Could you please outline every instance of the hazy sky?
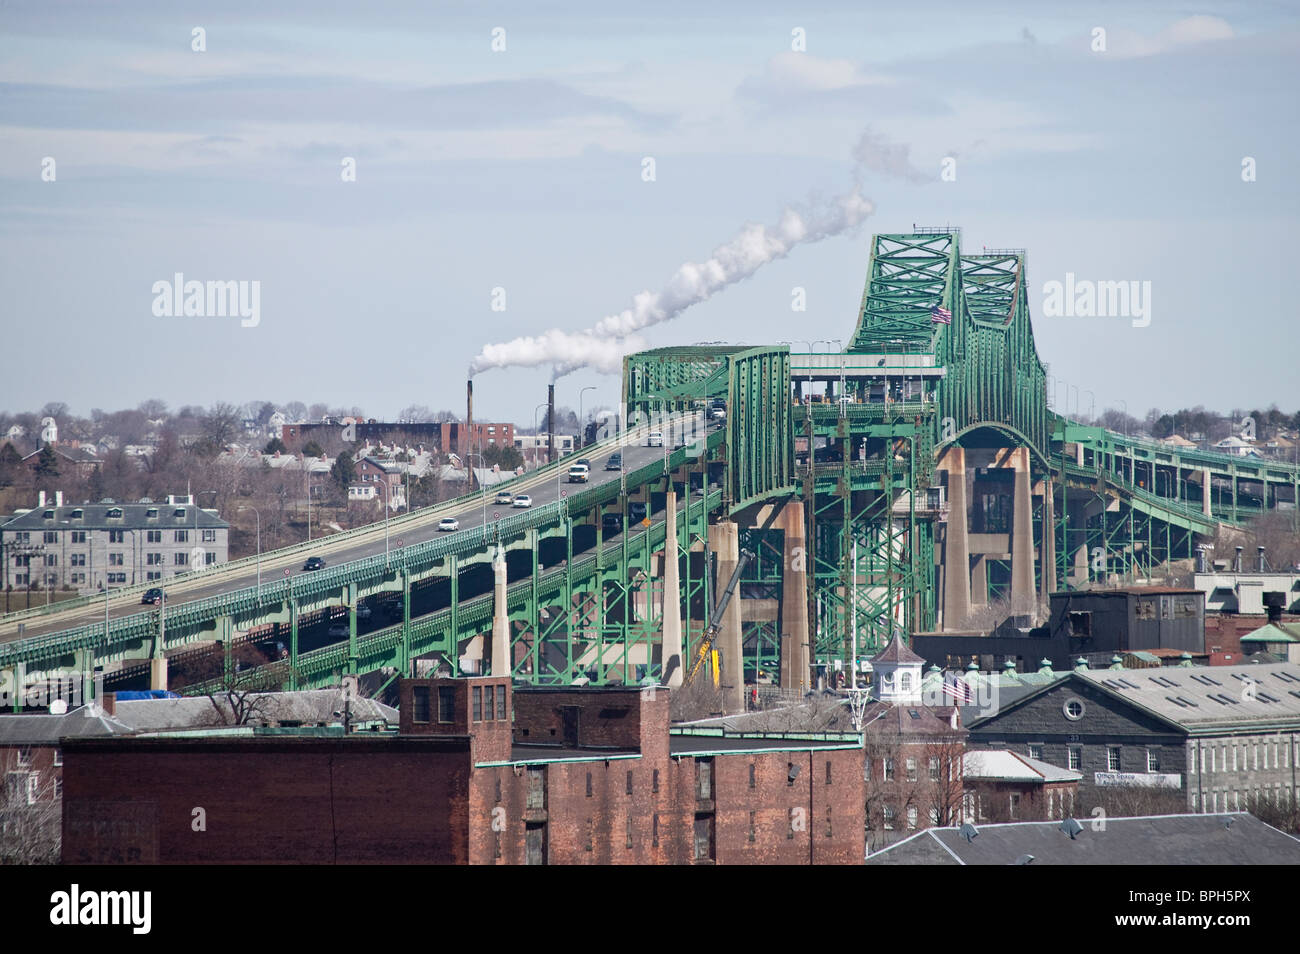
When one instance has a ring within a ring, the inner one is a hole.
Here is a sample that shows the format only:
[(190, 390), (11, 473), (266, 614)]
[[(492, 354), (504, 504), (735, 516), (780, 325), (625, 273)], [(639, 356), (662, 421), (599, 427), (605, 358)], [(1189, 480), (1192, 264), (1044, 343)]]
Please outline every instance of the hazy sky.
[[(856, 320), (872, 233), (949, 224), (963, 227), (963, 247), (1025, 247), (1038, 350), (1053, 374), (1078, 387), (1083, 412), (1107, 406), (1300, 406), (1292, 284), (1297, 201), (1300, 14), (1291, 3), (1089, 2), (1050, 12), (1043, 3), (510, 3), (16, 2), (0, 2), (0, 344), (0, 409), (25, 410), (63, 399), (79, 414), (160, 397), (174, 405), (259, 399), (355, 405), (380, 418), (412, 403), (461, 409), (467, 366), (485, 344), (553, 329), (580, 331), (630, 306), (637, 292), (660, 289), (682, 262), (701, 261), (750, 222), (775, 226), (786, 206), (860, 187), (876, 210), (856, 232), (805, 245), (644, 335), (650, 345), (850, 337)], [(238, 318), (155, 318), (153, 285), (180, 272), (189, 280), (260, 281), (260, 323), (244, 328)], [(1151, 282), (1151, 324), (1141, 329), (1125, 318), (1044, 317), (1043, 285), (1075, 278)], [(551, 373), (542, 368), (483, 371), (476, 379), (476, 415), (529, 423)], [(617, 401), (618, 377), (582, 371), (560, 379), (559, 403), (587, 405)], [(866, 130), (877, 147), (864, 167), (850, 156)], [(806, 288), (807, 312), (791, 312), (793, 287)], [(956, 157), (956, 181), (940, 181), (943, 158)], [(356, 159), (356, 182), (341, 181), (344, 157)], [(1242, 181), (1242, 157), (1255, 159), (1256, 182)], [(654, 157), (656, 181), (643, 181), (643, 158)], [(493, 311), (493, 288), (505, 289), (505, 311)], [(1095, 27), (1105, 29), (1105, 51), (1093, 51)], [(793, 30), (806, 35), (806, 51), (792, 51)], [(492, 50), (495, 27), (504, 29), (505, 50)], [(41, 178), (46, 157), (55, 159), (53, 182)], [(193, 51), (195, 27), (203, 29), (206, 51)]]

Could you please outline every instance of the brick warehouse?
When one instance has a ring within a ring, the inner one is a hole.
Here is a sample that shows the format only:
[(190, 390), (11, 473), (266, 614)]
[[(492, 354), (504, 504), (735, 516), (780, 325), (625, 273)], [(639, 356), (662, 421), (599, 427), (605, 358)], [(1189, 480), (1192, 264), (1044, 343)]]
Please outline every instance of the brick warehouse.
[[(668, 689), (513, 688), (505, 678), (402, 680), (401, 732), (340, 734), (238, 729), (64, 743), (64, 862), (223, 863), (743, 864), (861, 863), (864, 855), (864, 788), (861, 740), (788, 735), (740, 736), (713, 730), (669, 729)], [(204, 831), (196, 831), (195, 808), (203, 808)]]

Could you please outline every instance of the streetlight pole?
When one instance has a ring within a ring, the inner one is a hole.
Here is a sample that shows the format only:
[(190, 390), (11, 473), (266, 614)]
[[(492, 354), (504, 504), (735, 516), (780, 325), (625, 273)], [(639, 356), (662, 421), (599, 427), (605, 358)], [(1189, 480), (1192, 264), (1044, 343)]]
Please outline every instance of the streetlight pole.
[(579, 415), (578, 419), (579, 427), (579, 446), (585, 446), (585, 428), (582, 410), (583, 406), (583, 395), (586, 390), (596, 390), (597, 386), (588, 386), (580, 389), (579, 408)]
[(537, 444), (540, 430), (538, 412), (540, 409), (548, 406), (548, 402), (543, 402), (535, 407), (533, 446), (533, 466), (535, 470), (538, 465), (538, 453), (539, 449)]
[(257, 521), (257, 559), (256, 564), (257, 568), (256, 591), (258, 601), (260, 604), (260, 592), (261, 578), (260, 555), (261, 551), (260, 544), (260, 511), (256, 507), (245, 505), (237, 509), (242, 510), (251, 510), (255, 513)]
[[(199, 512), (200, 508), (197, 502), (197, 498), (203, 494), (211, 494), (215, 495), (217, 491), (209, 490), (209, 491), (194, 492), (192, 503), (195, 511), (195, 533), (194, 546), (191, 550), (192, 558), (192, 563), (195, 553), (195, 548), (201, 548), (200, 543)], [(197, 566), (191, 565), (191, 571), (197, 573), (202, 567), (201, 565)], [(160, 570), (160, 581), (162, 579)]]

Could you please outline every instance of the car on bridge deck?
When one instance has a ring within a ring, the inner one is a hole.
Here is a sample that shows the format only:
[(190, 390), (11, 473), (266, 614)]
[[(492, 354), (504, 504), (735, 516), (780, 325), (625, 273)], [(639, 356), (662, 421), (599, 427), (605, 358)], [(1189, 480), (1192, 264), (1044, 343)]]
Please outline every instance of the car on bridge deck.
[(455, 531), (459, 529), (459, 523), (456, 518), (448, 517), (440, 519), (438, 526), (438, 532)]
[(312, 556), (306, 560), (302, 568), (305, 571), (313, 571), (322, 569), (326, 567), (326, 562), (322, 557), (316, 556)]
[(496, 495), (494, 499), (495, 504), (508, 506), (513, 504), (514, 498), (513, 494), (509, 491), (499, 491)]
[(622, 469), (623, 463), (622, 453), (618, 452), (614, 452), (608, 459), (604, 469), (607, 471), (618, 471)]
[(664, 438), (662, 433), (657, 431), (648, 433), (646, 447), (664, 447)]
[(163, 602), (165, 595), (163, 589), (155, 587), (149, 589), (142, 595), (141, 604), (150, 604), (159, 605)]
[(531, 496), (521, 494), (514, 497), (512, 505), (515, 508), (528, 508), (532, 506)]

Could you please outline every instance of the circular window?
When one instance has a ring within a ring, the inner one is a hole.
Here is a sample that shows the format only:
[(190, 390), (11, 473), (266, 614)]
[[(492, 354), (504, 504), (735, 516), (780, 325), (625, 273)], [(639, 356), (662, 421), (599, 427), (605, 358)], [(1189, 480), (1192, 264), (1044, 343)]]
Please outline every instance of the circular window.
[(1063, 711), (1066, 718), (1075, 721), (1081, 718), (1085, 711), (1085, 706), (1080, 700), (1074, 699), (1070, 699), (1063, 705)]

